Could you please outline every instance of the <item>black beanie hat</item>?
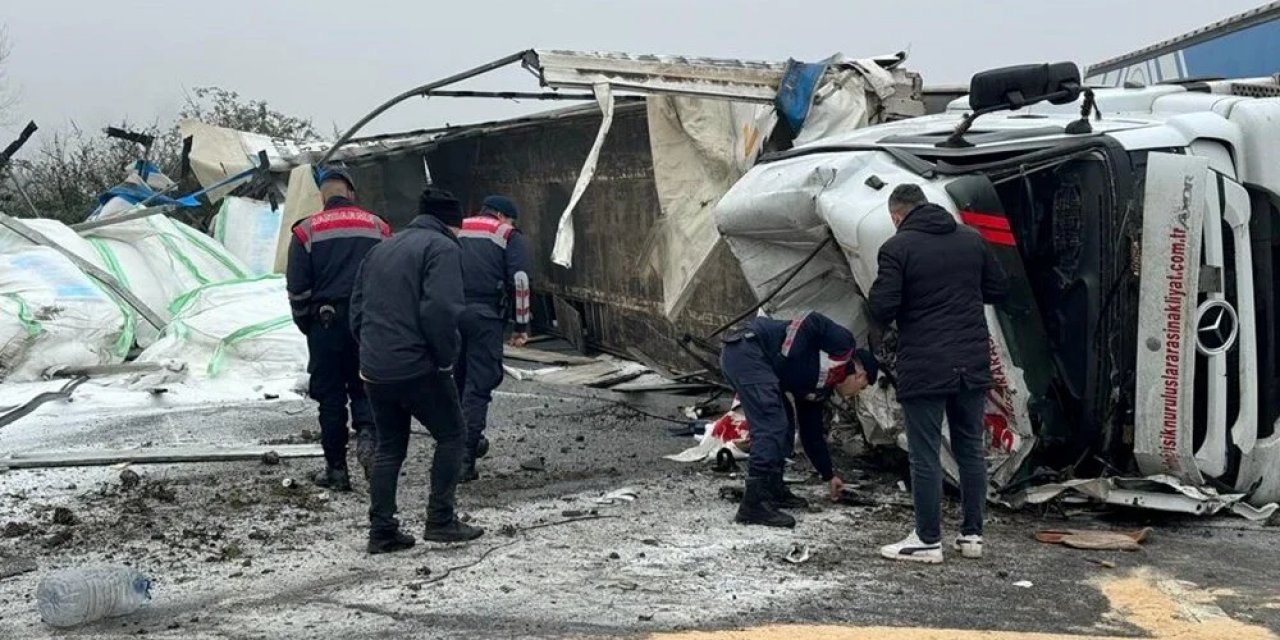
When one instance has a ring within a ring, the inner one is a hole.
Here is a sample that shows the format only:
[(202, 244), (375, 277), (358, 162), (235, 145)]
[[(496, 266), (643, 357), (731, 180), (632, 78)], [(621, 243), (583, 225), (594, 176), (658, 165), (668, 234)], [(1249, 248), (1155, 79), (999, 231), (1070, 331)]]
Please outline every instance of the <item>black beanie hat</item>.
[(463, 213), (460, 203), (450, 192), (433, 187), (427, 187), (421, 194), (419, 204), (419, 214), (436, 217), (446, 225), (452, 227), (461, 227), (463, 219)]

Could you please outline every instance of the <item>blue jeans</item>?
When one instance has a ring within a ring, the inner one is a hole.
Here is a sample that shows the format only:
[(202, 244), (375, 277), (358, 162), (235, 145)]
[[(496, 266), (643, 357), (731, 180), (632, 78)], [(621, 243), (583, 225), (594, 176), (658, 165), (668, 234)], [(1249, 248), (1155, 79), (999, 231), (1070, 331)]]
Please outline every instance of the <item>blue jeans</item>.
[(943, 471), (941, 463), (942, 421), (945, 414), (949, 428), (952, 451), (958, 463), (963, 507), (962, 535), (981, 535), (987, 486), (983, 419), (986, 390), (963, 390), (949, 395), (919, 397), (902, 400), (907, 432), (917, 535), (923, 543), (931, 544), (941, 540), (941, 503), (943, 484)]

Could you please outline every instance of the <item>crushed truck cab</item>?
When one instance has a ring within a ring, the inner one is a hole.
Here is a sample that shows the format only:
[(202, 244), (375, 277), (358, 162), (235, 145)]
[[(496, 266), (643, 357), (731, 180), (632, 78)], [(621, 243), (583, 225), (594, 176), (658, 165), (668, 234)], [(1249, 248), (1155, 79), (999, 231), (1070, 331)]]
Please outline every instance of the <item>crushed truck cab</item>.
[[(1017, 108), (990, 108), (971, 99), (959, 99), (943, 114), (870, 127), (768, 156), (742, 178), (716, 207), (717, 224), (760, 297), (829, 235), (835, 238), (765, 307), (779, 316), (814, 308), (840, 321), (877, 348), (893, 378), (892, 333), (881, 337), (866, 312), (865, 296), (876, 276), (878, 248), (895, 232), (886, 207), (892, 186), (909, 181), (986, 238), (1012, 279), (1009, 300), (987, 310), (996, 387), (988, 395), (986, 423), (993, 498), (1036, 482), (1040, 469), (1075, 478), (1093, 475), (1170, 476), (1184, 484), (1232, 489), (1256, 505), (1280, 501), (1280, 384), (1275, 271), (1280, 262), (1280, 100), (1274, 79), (1243, 80), (1057, 93), (1043, 101), (1018, 103), (1029, 66), (987, 77), (1009, 85), (984, 86), (986, 93), (1007, 96)], [(860, 399), (865, 431), (899, 432), (900, 415), (890, 387), (871, 390)], [(1042, 65), (1053, 87), (1061, 65)]]

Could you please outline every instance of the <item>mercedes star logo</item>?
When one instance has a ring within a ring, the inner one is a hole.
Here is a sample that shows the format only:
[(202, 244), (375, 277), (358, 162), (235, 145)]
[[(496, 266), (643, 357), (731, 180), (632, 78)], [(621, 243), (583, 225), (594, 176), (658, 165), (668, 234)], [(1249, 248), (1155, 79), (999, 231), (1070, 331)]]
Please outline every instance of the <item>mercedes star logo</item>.
[(1238, 331), (1238, 317), (1233, 307), (1225, 300), (1209, 300), (1200, 306), (1197, 313), (1196, 334), (1197, 348), (1203, 355), (1210, 356), (1224, 353), (1234, 346)]

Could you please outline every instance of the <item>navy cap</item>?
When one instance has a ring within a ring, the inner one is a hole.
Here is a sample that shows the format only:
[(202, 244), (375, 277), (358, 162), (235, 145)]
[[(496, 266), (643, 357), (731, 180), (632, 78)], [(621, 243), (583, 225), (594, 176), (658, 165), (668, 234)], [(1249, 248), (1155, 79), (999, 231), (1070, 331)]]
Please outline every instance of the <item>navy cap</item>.
[(499, 195), (490, 195), (485, 198), (482, 203), (482, 208), (494, 211), (512, 219), (518, 218), (518, 210), (513, 200), (505, 196)]
[(851, 359), (851, 364), (855, 359), (866, 373), (868, 385), (874, 384), (878, 377), (879, 364), (871, 352), (865, 349), (859, 349), (854, 352), (854, 359)]
[(314, 173), (317, 186), (328, 180), (335, 179), (339, 179), (344, 181), (349, 185), (352, 190), (356, 189), (353, 178), (346, 168), (338, 165), (331, 165), (317, 168)]

